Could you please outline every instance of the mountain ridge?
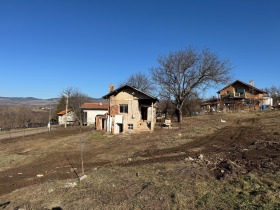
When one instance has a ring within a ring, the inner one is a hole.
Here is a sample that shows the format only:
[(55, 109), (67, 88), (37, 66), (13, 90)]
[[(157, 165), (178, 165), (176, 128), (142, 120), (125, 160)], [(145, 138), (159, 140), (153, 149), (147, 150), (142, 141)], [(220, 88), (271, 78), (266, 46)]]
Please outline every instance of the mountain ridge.
[(52, 104), (57, 104), (59, 99), (59, 98), (42, 99), (33, 97), (4, 97), (0, 96), (0, 105), (16, 106), (18, 105), (35, 106), (46, 106)]
[[(0, 96), (0, 106), (5, 106), (3, 105), (12, 106), (18, 106), (22, 105), (29, 106), (44, 106), (57, 105), (60, 98), (55, 98), (43, 99), (32, 97), (4, 97)], [(91, 101), (94, 102), (104, 102), (107, 100), (100, 98), (91, 98), (90, 96)]]

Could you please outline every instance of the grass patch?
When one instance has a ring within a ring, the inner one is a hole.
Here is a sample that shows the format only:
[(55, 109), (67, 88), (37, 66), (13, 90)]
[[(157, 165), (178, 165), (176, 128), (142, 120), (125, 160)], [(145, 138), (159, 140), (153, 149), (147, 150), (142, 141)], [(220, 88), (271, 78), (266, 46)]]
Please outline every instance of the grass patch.
[(107, 140), (108, 138), (103, 132), (99, 132), (95, 131), (91, 133), (88, 139), (91, 140), (95, 141), (98, 140)]

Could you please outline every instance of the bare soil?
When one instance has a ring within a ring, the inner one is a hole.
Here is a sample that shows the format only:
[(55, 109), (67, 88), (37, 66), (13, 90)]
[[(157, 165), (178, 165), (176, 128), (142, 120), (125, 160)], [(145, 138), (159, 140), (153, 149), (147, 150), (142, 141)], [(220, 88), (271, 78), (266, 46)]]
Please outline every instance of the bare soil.
[[(221, 114), (208, 115), (186, 118), (183, 124), (179, 125), (174, 124), (172, 129), (157, 128), (153, 133), (123, 134), (113, 136), (84, 127), (81, 132), (76, 128), (59, 129), (46, 133), (37, 134), (29, 136), (0, 140), (0, 195), (5, 195), (22, 188), (55, 180), (76, 179), (82, 175), (82, 157), (85, 174), (89, 173), (100, 168), (130, 168), (145, 167), (156, 164), (170, 164), (179, 162), (198, 165), (208, 171), (210, 175), (217, 180), (221, 180), (234, 177), (252, 172), (257, 173), (276, 173), (280, 171), (280, 111), (266, 111), (260, 112)], [(222, 118), (227, 122), (221, 122)]]

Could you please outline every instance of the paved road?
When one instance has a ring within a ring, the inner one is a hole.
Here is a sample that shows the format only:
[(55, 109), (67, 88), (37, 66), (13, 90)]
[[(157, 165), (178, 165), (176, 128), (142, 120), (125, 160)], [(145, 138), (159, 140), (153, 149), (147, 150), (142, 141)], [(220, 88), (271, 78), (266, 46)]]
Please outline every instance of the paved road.
[[(41, 128), (37, 128), (25, 130), (15, 131), (11, 131), (11, 133), (5, 133), (5, 135), (3, 131), (3, 135), (0, 131), (0, 140), (2, 139), (6, 139), (16, 137), (18, 137), (30, 135), (44, 132), (48, 132), (48, 128), (47, 127), (43, 127)], [(54, 129), (53, 127), (52, 129)]]

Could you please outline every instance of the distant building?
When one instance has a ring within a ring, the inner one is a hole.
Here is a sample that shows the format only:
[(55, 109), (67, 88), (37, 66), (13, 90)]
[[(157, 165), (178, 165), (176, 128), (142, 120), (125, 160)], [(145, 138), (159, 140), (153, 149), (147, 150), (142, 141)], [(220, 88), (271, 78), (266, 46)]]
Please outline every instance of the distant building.
[(271, 106), (272, 104), (272, 98), (268, 96), (266, 92), (262, 90), (255, 87), (253, 81), (250, 81), (250, 84), (245, 83), (239, 80), (237, 80), (217, 92), (219, 95), (219, 103), (220, 109), (236, 110), (237, 109), (243, 110), (244, 109), (252, 109), (257, 110), (261, 109), (265, 106)]
[(67, 112), (67, 113), (66, 115), (66, 110), (60, 111), (62, 112), (57, 113), (58, 117), (58, 124), (61, 125), (65, 124), (65, 120), (67, 123), (68, 124), (74, 124), (76, 120), (75, 114), (74, 111), (73, 112), (70, 108)]

